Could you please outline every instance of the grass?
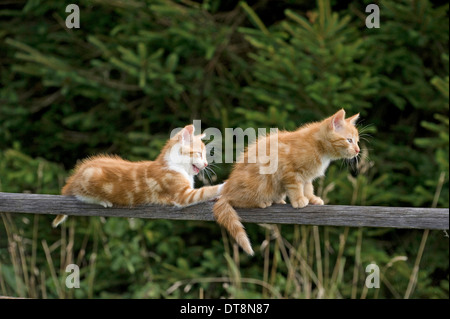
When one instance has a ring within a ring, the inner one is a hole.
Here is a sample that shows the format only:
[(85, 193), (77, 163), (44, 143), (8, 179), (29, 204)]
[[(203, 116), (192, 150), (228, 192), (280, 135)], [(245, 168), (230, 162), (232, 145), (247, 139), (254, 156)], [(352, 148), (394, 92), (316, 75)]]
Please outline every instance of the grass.
[[(263, 261), (261, 277), (245, 275), (240, 261), (242, 257), (237, 245), (229, 239), (227, 233), (223, 234), (225, 247), (224, 259), (226, 263), (228, 275), (216, 277), (194, 277), (173, 281), (164, 293), (166, 297), (195, 295), (199, 298), (209, 298), (204, 289), (205, 284), (222, 284), (224, 291), (222, 297), (239, 298), (299, 298), (312, 299), (335, 298), (379, 298), (380, 289), (368, 289), (365, 285), (367, 262), (363, 262), (361, 255), (364, 251), (364, 229), (308, 226), (297, 225), (293, 226), (292, 240), (283, 237), (282, 227), (277, 225), (261, 225), (265, 230), (265, 238), (260, 247), (259, 251)], [(100, 297), (95, 294), (96, 276), (97, 255), (100, 249), (108, 250), (108, 244), (101, 244), (101, 233), (98, 228), (102, 225), (93, 226), (85, 233), (81, 248), (74, 250), (74, 221), (61, 230), (61, 239), (51, 244), (39, 237), (39, 215), (34, 215), (30, 221), (33, 237), (28, 239), (22, 236), (24, 230), (19, 228), (10, 214), (1, 214), (7, 238), (9, 255), (6, 263), (0, 265), (0, 295), (33, 298), (77, 298), (76, 290), (65, 288), (65, 266), (72, 263), (83, 265), (84, 288), (82, 296), (88, 298)], [(395, 269), (395, 264), (407, 262), (408, 257), (401, 255), (393, 256), (385, 265), (379, 265), (381, 269), (381, 281), (386, 290), (383, 295), (390, 295), (395, 298), (407, 298), (414, 297), (414, 291), (418, 282), (421, 260), (425, 250), (429, 231), (425, 231), (417, 251), (416, 258), (409, 277), (399, 284), (390, 282), (394, 276), (385, 276), (389, 269)], [(36, 255), (43, 251), (45, 256), (45, 264), (38, 264)], [(398, 291), (398, 286), (407, 287), (404, 292)], [(356, 240), (349, 241), (349, 236), (356, 236)]]
[[(32, 218), (32, 239), (24, 237), (25, 230), (17, 226), (18, 222), (8, 213), (2, 213), (1, 216), (7, 239), (9, 262), (0, 265), (0, 294), (6, 296), (13, 296), (25, 298), (74, 298), (75, 290), (65, 288), (65, 279), (68, 274), (65, 270), (66, 266), (74, 263), (78, 265), (85, 264), (89, 265), (87, 274), (89, 286), (87, 297), (94, 297), (92, 288), (94, 284), (95, 270), (95, 257), (98, 246), (98, 238), (95, 231), (86, 234), (81, 247), (76, 253), (74, 249), (75, 231), (74, 223), (69, 221), (61, 230), (61, 239), (49, 245), (46, 239), (42, 239), (39, 221), (41, 215), (25, 215), (19, 223), (26, 226), (31, 224), (29, 217)], [(86, 258), (86, 247), (91, 236), (93, 240), (93, 247), (88, 261)], [(45, 264), (37, 264), (37, 254), (45, 255)], [(55, 255), (59, 255), (60, 261), (55, 260)], [(56, 264), (61, 265), (58, 269)]]
[[(415, 296), (416, 289), (423, 279), (420, 275), (420, 268), (430, 234), (428, 230), (423, 231), (420, 243), (413, 249), (416, 253), (409, 256), (397, 253), (381, 256), (373, 246), (376, 242), (368, 229), (360, 228), (293, 225), (284, 226), (261, 224), (264, 236), (254, 260), (242, 255), (238, 247), (222, 229), (223, 259), (226, 264), (226, 275), (214, 276), (202, 276), (186, 275), (184, 279), (174, 279), (166, 283), (164, 291), (155, 292), (156, 297), (184, 297), (211, 298), (210, 294), (205, 285), (222, 285), (221, 297), (232, 298), (300, 298), (309, 299), (342, 298), (362, 299), (369, 298), (410, 298)], [(0, 237), (0, 245), (6, 243), (7, 255), (0, 256), (0, 295), (29, 298), (96, 298), (104, 296), (100, 292), (103, 284), (107, 289), (109, 283), (99, 278), (98, 263), (99, 253), (113, 263), (112, 245), (104, 229), (104, 218), (91, 218), (86, 229), (76, 233), (75, 220), (71, 219), (62, 226), (59, 239), (52, 243), (47, 241), (53, 231), (50, 226), (44, 228), (40, 215), (16, 215), (1, 213), (0, 234), (4, 233), (5, 237)], [(80, 265), (83, 290), (65, 288), (66, 265), (73, 263)], [(364, 268), (374, 260), (380, 268), (380, 279), (384, 289), (368, 289), (365, 283), (367, 274)], [(352, 204), (363, 204), (365, 199), (363, 183), (368, 181), (349, 176), (353, 189)], [(138, 253), (145, 263), (145, 269), (152, 269), (151, 259), (159, 260), (150, 253), (145, 241), (140, 241)], [(326, 201), (328, 193), (335, 187), (334, 182), (324, 186), (323, 181), (318, 188), (318, 192)], [(441, 174), (432, 207), (436, 206), (446, 176)], [(154, 280), (157, 276), (150, 271), (142, 274), (147, 282)], [(251, 265), (258, 262), (258, 273), (250, 272)], [(184, 274), (173, 265), (165, 265), (171, 269)], [(132, 229), (136, 221), (130, 220), (129, 224)], [(129, 268), (130, 275), (134, 272), (132, 264)], [(358, 165), (371, 165), (362, 161)], [(153, 296), (150, 292), (142, 296)], [(361, 166), (360, 171), (369, 168)], [(408, 260), (415, 261), (409, 265)]]

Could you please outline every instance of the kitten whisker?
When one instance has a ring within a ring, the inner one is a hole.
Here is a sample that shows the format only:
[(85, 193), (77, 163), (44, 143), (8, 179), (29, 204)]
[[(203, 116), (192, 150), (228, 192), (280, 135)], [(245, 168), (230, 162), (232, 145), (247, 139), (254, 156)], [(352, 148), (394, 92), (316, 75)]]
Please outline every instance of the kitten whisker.
[(361, 133), (363, 133), (367, 130), (371, 128), (371, 127), (375, 125), (372, 124), (367, 124), (369, 125), (366, 125), (360, 128), (358, 126), (358, 131)]
[(344, 159), (341, 161), (340, 170), (342, 170), (342, 168), (345, 162), (345, 159)]
[(370, 159), (368, 155), (366, 154), (364, 154), (362, 155), (364, 160), (368, 162), (370, 161)]
[(359, 136), (364, 136), (373, 137), (373, 135), (372, 134), (359, 132)]
[(217, 175), (213, 169), (208, 167), (204, 168), (208, 170), (208, 171), (216, 176), (217, 176)]
[(370, 144), (371, 142), (369, 139), (363, 136), (362, 138), (360, 135), (360, 140), (362, 140)]
[(346, 158), (345, 161), (347, 171), (349, 168), (350, 166), (351, 168), (351, 163), (350, 159)]
[(218, 164), (214, 163), (210, 163), (209, 162), (208, 167), (212, 167), (216, 168), (219, 167)]
[(210, 183), (211, 185), (212, 183), (212, 179), (208, 171), (208, 170), (205, 169), (201, 172), (205, 174), (205, 172), (207, 176)]
[(198, 179), (202, 181), (204, 184), (205, 182), (205, 176), (203, 171), (202, 170), (199, 174), (199, 175)]

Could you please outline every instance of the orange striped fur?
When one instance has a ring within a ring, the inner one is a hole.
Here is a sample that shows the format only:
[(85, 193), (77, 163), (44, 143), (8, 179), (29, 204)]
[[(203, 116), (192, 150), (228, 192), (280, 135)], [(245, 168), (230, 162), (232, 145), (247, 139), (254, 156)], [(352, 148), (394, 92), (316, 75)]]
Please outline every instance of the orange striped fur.
[[(221, 197), (215, 204), (213, 208), (214, 215), (218, 223), (226, 228), (231, 235), (247, 254), (253, 255), (252, 247), (239, 217), (233, 207), (244, 208), (260, 207), (264, 208), (270, 206), (274, 203), (286, 204), (285, 199), (287, 195), (293, 208), (302, 208), (309, 204), (320, 205), (324, 204), (322, 199), (314, 195), (312, 181), (318, 177), (323, 176), (330, 162), (338, 159), (356, 157), (360, 150), (358, 146), (359, 134), (354, 124), (359, 116), (359, 113), (345, 120), (345, 110), (341, 110), (332, 116), (320, 122), (308, 124), (293, 132), (280, 132), (260, 138), (253, 144), (248, 147), (244, 154), (244, 162), (236, 163), (228, 179), (224, 185)], [(278, 156), (278, 168), (274, 174), (261, 174), (260, 167), (266, 165), (257, 158), (256, 163), (248, 163), (248, 154), (258, 153), (258, 144), (266, 143), (266, 150), (275, 138), (278, 142), (278, 153), (270, 155), (270, 161), (275, 160), (272, 156)]]
[[(221, 185), (203, 187), (199, 189), (194, 189), (194, 176), (207, 166), (205, 145), (201, 140), (202, 136), (194, 136), (194, 125), (188, 125), (167, 142), (160, 154), (155, 161), (129, 162), (117, 156), (109, 156), (101, 155), (83, 160), (75, 169), (62, 190), (62, 195), (72, 195), (85, 202), (102, 205), (106, 207), (117, 206), (133, 206), (141, 204), (155, 204), (185, 206), (209, 200), (219, 196)], [(53, 222), (53, 227), (57, 227), (68, 216), (64, 215), (58, 215)]]

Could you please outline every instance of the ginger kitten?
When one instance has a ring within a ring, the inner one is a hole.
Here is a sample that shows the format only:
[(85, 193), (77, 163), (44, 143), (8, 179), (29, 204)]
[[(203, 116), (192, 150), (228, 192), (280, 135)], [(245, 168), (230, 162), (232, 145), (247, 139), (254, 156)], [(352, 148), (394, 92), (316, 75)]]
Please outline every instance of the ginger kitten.
[[(270, 206), (274, 203), (286, 204), (285, 200), (286, 194), (294, 208), (302, 208), (309, 204), (320, 205), (324, 204), (322, 199), (314, 195), (312, 181), (318, 177), (323, 176), (331, 160), (356, 157), (361, 150), (358, 146), (359, 136), (355, 123), (360, 114), (345, 119), (345, 113), (343, 109), (323, 121), (305, 125), (293, 132), (280, 132), (260, 138), (245, 151), (243, 163), (236, 163), (228, 179), (224, 185), (221, 196), (214, 206), (213, 211), (217, 222), (226, 228), (239, 245), (250, 255), (254, 254), (249, 240), (239, 217), (233, 207), (244, 208), (260, 207), (264, 208)], [(268, 165), (257, 158), (256, 163), (248, 163), (248, 154), (258, 154), (258, 144), (266, 142), (266, 150), (275, 138), (278, 143), (278, 168), (274, 174), (261, 174), (261, 168)]]
[[(117, 156), (107, 156), (101, 155), (86, 159), (78, 165), (62, 190), (62, 195), (72, 195), (83, 202), (101, 205), (105, 207), (118, 206), (133, 206), (141, 204), (157, 204), (181, 206), (186, 206), (215, 198), (219, 195), (222, 185), (210, 186), (194, 189), (194, 177), (208, 165), (206, 158), (206, 148), (201, 139), (203, 135), (194, 136), (194, 125), (188, 125), (168, 141), (155, 161), (132, 162), (124, 160)], [(52, 223), (54, 228), (66, 219), (67, 215), (58, 215)]]

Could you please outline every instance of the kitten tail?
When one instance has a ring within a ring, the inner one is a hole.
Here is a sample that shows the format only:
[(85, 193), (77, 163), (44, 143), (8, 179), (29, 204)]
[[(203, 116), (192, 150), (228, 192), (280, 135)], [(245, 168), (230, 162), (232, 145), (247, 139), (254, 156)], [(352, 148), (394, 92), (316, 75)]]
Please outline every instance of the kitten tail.
[(54, 219), (52, 223), (52, 227), (55, 228), (60, 224), (66, 220), (68, 216), (66, 215), (57, 215), (55, 219)]
[[(72, 188), (73, 176), (69, 178), (66, 185), (62, 188), (61, 193), (63, 195), (73, 195), (72, 190)], [(57, 215), (55, 219), (54, 219), (52, 223), (52, 227), (55, 228), (57, 227), (66, 220), (68, 216), (66, 215)]]
[(238, 215), (237, 213), (229, 203), (227, 200), (222, 197), (217, 201), (213, 207), (214, 216), (218, 224), (223, 226), (230, 234), (242, 248), (246, 253), (250, 255), (254, 255), (250, 242)]

